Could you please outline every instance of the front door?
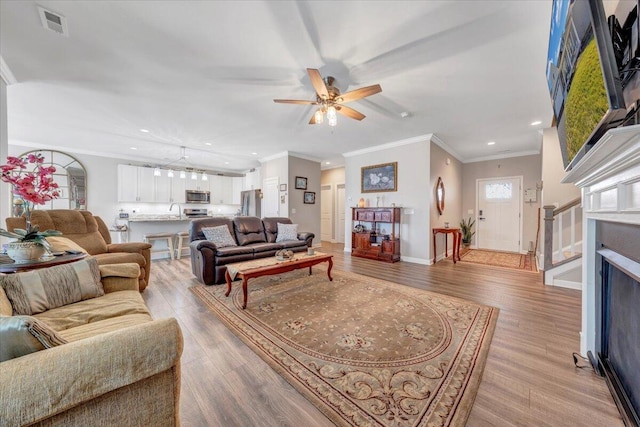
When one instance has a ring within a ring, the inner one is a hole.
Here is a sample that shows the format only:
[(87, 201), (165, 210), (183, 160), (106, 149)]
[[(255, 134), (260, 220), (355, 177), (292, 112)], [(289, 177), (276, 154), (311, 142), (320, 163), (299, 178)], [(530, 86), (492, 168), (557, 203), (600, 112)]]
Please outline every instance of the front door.
[(506, 178), (481, 179), (477, 180), (477, 221), (476, 244), (477, 248), (514, 252), (520, 252), (521, 228), (521, 177), (510, 177)]
[(271, 177), (263, 180), (262, 196), (263, 194), (262, 203), (262, 217), (278, 217), (280, 213), (279, 210), (279, 177)]

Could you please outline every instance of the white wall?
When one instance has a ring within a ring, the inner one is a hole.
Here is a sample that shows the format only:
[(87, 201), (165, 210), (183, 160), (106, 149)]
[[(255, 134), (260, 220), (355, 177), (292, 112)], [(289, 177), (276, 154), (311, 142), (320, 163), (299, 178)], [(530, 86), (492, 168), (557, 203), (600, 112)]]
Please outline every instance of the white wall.
[[(351, 246), (352, 216), (352, 208), (356, 206), (361, 197), (368, 201), (370, 206), (376, 206), (376, 196), (382, 197), (381, 206), (389, 206), (393, 203), (402, 208), (401, 245), (401, 258), (406, 261), (428, 264), (430, 251), (429, 246), (431, 232), (430, 227), (430, 209), (431, 197), (429, 169), (430, 161), (430, 135), (413, 140), (416, 142), (401, 142), (375, 147), (375, 151), (363, 150), (345, 154), (345, 177), (347, 201), (346, 205), (345, 250), (350, 251)], [(398, 162), (397, 168), (398, 179), (396, 192), (372, 193), (361, 194), (361, 167), (385, 163)]]

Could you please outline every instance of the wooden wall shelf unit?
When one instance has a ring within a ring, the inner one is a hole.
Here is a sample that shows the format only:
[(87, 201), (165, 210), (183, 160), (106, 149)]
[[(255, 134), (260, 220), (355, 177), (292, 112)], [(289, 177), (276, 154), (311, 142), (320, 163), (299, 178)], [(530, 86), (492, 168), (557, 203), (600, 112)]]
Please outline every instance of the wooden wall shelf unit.
[[(400, 240), (401, 208), (393, 207), (379, 207), (377, 208), (352, 208), (352, 248), (351, 255), (354, 256), (390, 262), (396, 262), (400, 260)], [(355, 231), (361, 228), (363, 230)]]

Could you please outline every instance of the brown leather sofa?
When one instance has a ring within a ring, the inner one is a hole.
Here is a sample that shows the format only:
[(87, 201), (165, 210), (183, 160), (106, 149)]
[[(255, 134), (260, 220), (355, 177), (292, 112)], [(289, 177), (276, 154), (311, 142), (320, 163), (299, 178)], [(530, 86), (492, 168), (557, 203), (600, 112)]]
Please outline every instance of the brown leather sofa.
[[(277, 235), (277, 223), (292, 224), (291, 219), (283, 217), (274, 217), (261, 219), (257, 217), (237, 217), (232, 220), (227, 218), (203, 218), (191, 220), (189, 232), (192, 270), (194, 275), (204, 284), (209, 285), (223, 283), (225, 279), (226, 265), (237, 262), (274, 256), (277, 250), (286, 249), (295, 252), (305, 252), (311, 245), (315, 234), (307, 232), (298, 232), (298, 239), (276, 243)], [(202, 231), (204, 227), (216, 227), (214, 226), (227, 225), (238, 246), (218, 248), (213, 242), (207, 240)]]
[[(151, 245), (147, 243), (136, 242), (116, 244), (112, 243), (108, 228), (102, 219), (88, 211), (76, 210), (33, 210), (31, 220), (32, 225), (38, 225), (41, 230), (53, 229), (62, 232), (63, 236), (71, 240), (84, 249), (89, 254), (95, 257), (100, 265), (127, 263), (135, 263), (140, 266), (139, 287), (141, 293), (149, 283), (151, 262), (150, 257), (150, 251)], [(11, 231), (17, 228), (26, 229), (26, 220), (23, 216), (16, 218), (6, 218), (7, 229)]]

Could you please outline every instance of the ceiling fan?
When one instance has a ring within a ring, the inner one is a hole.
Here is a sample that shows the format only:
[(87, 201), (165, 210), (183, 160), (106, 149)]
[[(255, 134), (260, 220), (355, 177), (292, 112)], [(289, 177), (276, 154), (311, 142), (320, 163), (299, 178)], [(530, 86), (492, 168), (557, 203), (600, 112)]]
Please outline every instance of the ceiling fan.
[(311, 82), (316, 92), (316, 100), (312, 101), (303, 100), (273, 99), (277, 103), (283, 103), (307, 105), (319, 105), (318, 109), (310, 119), (309, 124), (318, 124), (323, 123), (325, 113), (330, 126), (336, 126), (337, 122), (336, 112), (353, 119), (360, 120), (364, 119), (365, 115), (342, 104), (373, 95), (382, 91), (381, 86), (378, 84), (357, 89), (341, 94), (339, 89), (334, 86), (335, 78), (329, 75), (325, 80), (317, 69), (306, 68)]

